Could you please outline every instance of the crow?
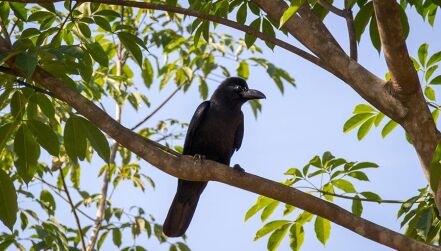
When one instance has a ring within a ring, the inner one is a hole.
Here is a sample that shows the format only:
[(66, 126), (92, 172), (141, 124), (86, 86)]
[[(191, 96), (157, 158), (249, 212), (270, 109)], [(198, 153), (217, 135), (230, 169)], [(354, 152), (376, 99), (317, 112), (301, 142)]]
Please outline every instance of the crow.
[[(230, 160), (234, 152), (238, 150), (241, 146), (244, 132), (244, 120), (241, 106), (249, 100), (266, 98), (264, 94), (257, 90), (249, 89), (245, 80), (238, 77), (229, 77), (223, 81), (215, 91), (210, 99), (200, 104), (196, 110), (191, 120), (186, 136), (183, 151), (183, 155), (191, 155), (197, 158), (204, 158), (225, 164), (230, 166)], [(192, 219), (200, 196), (208, 182), (185, 181), (179, 178), (176, 193), (163, 225), (163, 233), (169, 237), (178, 237), (184, 235)], [(244, 171), (239, 165), (235, 165), (235, 170)]]

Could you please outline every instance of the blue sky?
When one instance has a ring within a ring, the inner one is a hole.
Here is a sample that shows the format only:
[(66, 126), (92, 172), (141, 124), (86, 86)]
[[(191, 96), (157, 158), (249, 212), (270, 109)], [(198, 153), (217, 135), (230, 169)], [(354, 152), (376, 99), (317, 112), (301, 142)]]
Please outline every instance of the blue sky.
[[(357, 189), (377, 192), (385, 199), (405, 199), (414, 195), (426, 183), (414, 149), (406, 142), (403, 130), (397, 127), (386, 139), (381, 139), (381, 131), (374, 128), (361, 143), (357, 139), (355, 131), (348, 134), (342, 132), (343, 124), (351, 115), (351, 111), (356, 104), (365, 103), (349, 86), (325, 71), (282, 49), (276, 48), (274, 52), (266, 48), (262, 41), (257, 41), (264, 50), (265, 58), (289, 71), (296, 80), (297, 88), (287, 87), (284, 96), (279, 92), (273, 82), (261, 68), (251, 68), (248, 85), (265, 93), (268, 98), (262, 102), (264, 108), (256, 121), (248, 105), (243, 106), (245, 117), (245, 134), (242, 147), (233, 157), (232, 164), (239, 163), (246, 171), (277, 181), (285, 180), (284, 172), (291, 167), (302, 167), (315, 155), (330, 151), (336, 156), (355, 161), (371, 161), (379, 164), (380, 168), (367, 171), (371, 182), (356, 183)], [(188, 244), (194, 251), (247, 250), (266, 250), (266, 238), (253, 242), (255, 232), (263, 225), (257, 216), (245, 223), (243, 219), (246, 211), (256, 201), (257, 195), (211, 181), (201, 197), (196, 213), (188, 231)], [(130, 184), (124, 182), (113, 195), (113, 205), (127, 208), (131, 205), (139, 205), (156, 217), (157, 222), (163, 222), (176, 188), (176, 179), (141, 161), (144, 171), (156, 181), (156, 191), (149, 189), (144, 194), (133, 190)], [(330, 239), (325, 247), (315, 238), (312, 222), (306, 226), (303, 250), (391, 250), (383, 246), (363, 238), (333, 223)], [(152, 126), (162, 119), (176, 118), (182, 121), (189, 121), (200, 100), (196, 84), (186, 93), (180, 93), (146, 124)], [(411, 31), (407, 41), (410, 54), (415, 56), (420, 43), (428, 42), (430, 54), (441, 50), (439, 20), (433, 29), (423, 22), (412, 10), (410, 17)], [(374, 203), (364, 203), (363, 217), (376, 223), (398, 231), (400, 221), (396, 219), (397, 205), (381, 205)], [(384, 60), (372, 46), (367, 33), (362, 38), (359, 49), (359, 62), (378, 76), (384, 76), (387, 70)], [(81, 185), (86, 190), (99, 192), (101, 180), (96, 174), (103, 163), (98, 160), (89, 165), (83, 165)], [(326, 19), (326, 23), (343, 47), (348, 48), (345, 21), (331, 17)], [(158, 85), (156, 83), (147, 94), (154, 108), (175, 88), (170, 84), (161, 92), (157, 91)], [(136, 114), (128, 108), (123, 115), (122, 123), (129, 128), (148, 113), (150, 109), (144, 108), (141, 113)], [(157, 240), (142, 238), (136, 242), (149, 250), (168, 250), (168, 245), (158, 245)], [(63, 222), (73, 223), (73, 218), (68, 209), (63, 207), (56, 216)], [(224, 32), (240, 38), (244, 34), (219, 26), (216, 32)], [(109, 236), (102, 250), (112, 250), (114, 247)], [(337, 199), (336, 203), (350, 210), (350, 203)], [(283, 241), (278, 250), (289, 250), (287, 241)], [(277, 210), (270, 220), (281, 218), (281, 210)], [(218, 84), (210, 80), (210, 95)], [(293, 39), (280, 36), (285, 40), (297, 44)], [(131, 242), (131, 236), (126, 234), (126, 244)], [(108, 112), (112, 112), (113, 105), (109, 104)], [(139, 77), (133, 82), (142, 83)], [(84, 225), (88, 223), (86, 219), (82, 219)], [(40, 185), (31, 189), (41, 189)], [(227, 66), (233, 69), (235, 64)], [(88, 210), (93, 216), (94, 210)], [(60, 200), (58, 206), (64, 205)]]

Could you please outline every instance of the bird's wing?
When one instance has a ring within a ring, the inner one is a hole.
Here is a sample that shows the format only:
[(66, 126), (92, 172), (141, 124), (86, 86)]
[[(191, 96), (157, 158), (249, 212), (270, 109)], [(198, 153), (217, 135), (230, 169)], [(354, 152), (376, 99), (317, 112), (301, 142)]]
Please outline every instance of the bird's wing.
[(233, 148), (235, 151), (239, 150), (239, 149), (241, 146), (244, 133), (244, 122), (243, 115), (241, 112), (241, 120), (237, 128), (235, 133), (234, 144)]
[(208, 111), (210, 106), (210, 101), (204, 101), (199, 105), (194, 114), (190, 122), (185, 140), (183, 152), (184, 155), (189, 154), (190, 154), (192, 141), (196, 131), (197, 131)]

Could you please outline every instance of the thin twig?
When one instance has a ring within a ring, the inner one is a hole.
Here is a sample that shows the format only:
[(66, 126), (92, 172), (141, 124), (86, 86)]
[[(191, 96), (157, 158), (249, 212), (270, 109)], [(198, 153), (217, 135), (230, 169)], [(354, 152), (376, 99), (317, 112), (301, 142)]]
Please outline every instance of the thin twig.
[(157, 113), (160, 109), (172, 99), (178, 92), (182, 87), (182, 85), (180, 86), (178, 86), (165, 100), (155, 109), (142, 120), (130, 129), (130, 130), (134, 131), (135, 130), (144, 123)]
[(85, 244), (84, 237), (80, 222), (79, 218), (76, 212), (76, 209), (72, 200), (67, 186), (65, 180), (65, 179), (62, 168), (61, 170), (60, 168), (60, 174), (62, 181), (65, 193), (66, 193), (68, 200), (75, 218), (76, 223), (80, 237), (81, 242), (83, 251), (86, 251), (86, 246)]
[[(355, 197), (338, 194), (333, 193), (317, 189), (316, 191), (323, 194), (330, 195), (341, 198), (353, 200), (357, 200), (369, 202), (383, 203), (396, 204), (402, 204), (406, 202), (407, 201), (399, 200), (376, 200), (364, 198), (357, 198)], [(416, 203), (421, 203), (424, 201), (416, 201)]]
[[(69, 203), (68, 199), (67, 199), (58, 191), (65, 191), (63, 190), (58, 188), (58, 187), (51, 184), (42, 179), (38, 178), (40, 177), (35, 176), (35, 178), (45, 184), (58, 196), (63, 200), (68, 203)], [(94, 221), (94, 219), (90, 216), (80, 209), (77, 208), (76, 210), (88, 219), (92, 221)]]
[[(17, 81), (18, 84), (32, 89), (37, 92), (39, 92), (50, 96), (53, 97), (53, 95), (51, 92), (41, 88), (27, 83), (21, 80), (17, 79), (14, 81)], [(11, 75), (16, 75), (11, 69), (3, 66), (0, 66), (0, 72), (2, 72)]]
[[(76, 2), (73, 7), (69, 6), (71, 7), (68, 14), (61, 25), (59, 29), (54, 37), (55, 38), (60, 34), (64, 27), (64, 26), (71, 16), (76, 7), (78, 6), (79, 2)], [(73, 2), (70, 2), (70, 6), (72, 3)]]
[(349, 1), (345, 0), (345, 17), (348, 31), (350, 48), (350, 58), (356, 61), (358, 60), (358, 51), (356, 37), (355, 32), (354, 19), (353, 15)]
[(329, 11), (339, 16), (344, 17), (345, 17), (345, 11), (336, 7), (329, 3), (325, 0), (318, 0), (317, 3), (324, 8)]

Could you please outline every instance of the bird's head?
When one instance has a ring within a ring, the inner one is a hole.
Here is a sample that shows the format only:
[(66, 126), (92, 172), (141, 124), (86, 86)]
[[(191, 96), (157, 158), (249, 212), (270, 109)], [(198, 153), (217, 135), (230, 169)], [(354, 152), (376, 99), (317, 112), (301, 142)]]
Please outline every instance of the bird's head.
[(229, 77), (223, 81), (213, 94), (211, 99), (215, 101), (226, 102), (233, 105), (241, 105), (249, 100), (266, 98), (266, 96), (261, 92), (257, 90), (253, 89), (249, 89), (247, 84), (245, 80), (241, 78), (237, 77)]

